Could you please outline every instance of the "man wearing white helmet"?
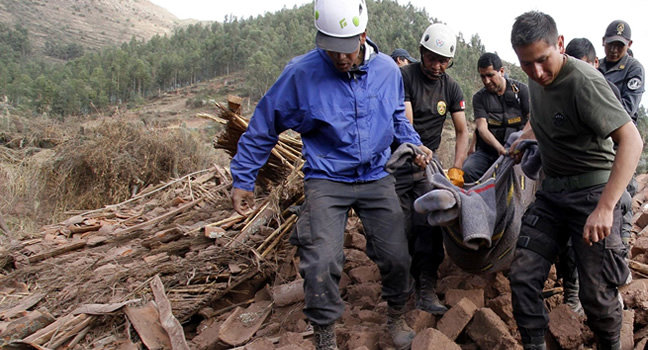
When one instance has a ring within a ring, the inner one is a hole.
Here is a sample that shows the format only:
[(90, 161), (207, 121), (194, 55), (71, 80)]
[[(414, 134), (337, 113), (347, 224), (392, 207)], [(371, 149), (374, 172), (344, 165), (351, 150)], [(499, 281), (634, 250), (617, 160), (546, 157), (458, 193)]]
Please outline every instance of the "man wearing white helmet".
[[(424, 32), (420, 42), (420, 63), (411, 64), (401, 68), (405, 91), (405, 104), (407, 117), (412, 122), (424, 145), (434, 151), (439, 147), (444, 122), (448, 113), (451, 115), (456, 135), (454, 164), (447, 174), (456, 186), (463, 186), (463, 181), (461, 167), (467, 155), (468, 143), (468, 135), (464, 110), (465, 104), (462, 91), (456, 81), (444, 72), (450, 66), (456, 50), (456, 35), (445, 25), (436, 23), (429, 26)], [(396, 187), (405, 216), (406, 228), (412, 262), (411, 272), (415, 280), (417, 308), (438, 315), (448, 310), (439, 300), (435, 290), (437, 278), (437, 270), (444, 258), (444, 251), (442, 233), (439, 227), (430, 226), (423, 215), (416, 213), (413, 209), (414, 200), (429, 191), (424, 172), (417, 167), (406, 164), (395, 172)]]
[(344, 303), (340, 296), (339, 286), (344, 260), (343, 245), (345, 228), (349, 209), (353, 209), (362, 220), (367, 240), (366, 254), (379, 266), (382, 279), (382, 295), (388, 305), (387, 330), (397, 348), (404, 349), (410, 346), (415, 333), (404, 322), (405, 304), (411, 294), (413, 285), (409, 272), (411, 259), (408, 253), (402, 213), (394, 186), (394, 178), (385, 171), (384, 167), (391, 154), (390, 147), (392, 142), (417, 144), (426, 156), (418, 156), (415, 160), (422, 168), (431, 158), (432, 152), (424, 146), (405, 116), (404, 95), (402, 77), (396, 65), (390, 57), (382, 53), (366, 36), (367, 10), (365, 0), (316, 0), (314, 4), (317, 48), (290, 61), (274, 84), (259, 102), (247, 130), (238, 142), (238, 151), (231, 163), (233, 186), (231, 195), (234, 209), (243, 215), (254, 206), (254, 183), (259, 169), (266, 161), (281, 132), (288, 129), (301, 133), (303, 143), (305, 200), (291, 242), (299, 248), (300, 272), (304, 279), (305, 304), (304, 313), (313, 326), (316, 350), (337, 349), (333, 324), (344, 312)]

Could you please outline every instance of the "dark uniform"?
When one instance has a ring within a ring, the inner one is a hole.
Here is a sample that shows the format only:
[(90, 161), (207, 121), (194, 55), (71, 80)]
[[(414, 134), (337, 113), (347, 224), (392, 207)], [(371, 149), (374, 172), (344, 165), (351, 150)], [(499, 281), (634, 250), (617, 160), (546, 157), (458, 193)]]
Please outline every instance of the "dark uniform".
[[(441, 135), (446, 116), (465, 109), (465, 103), (462, 92), (457, 82), (445, 73), (439, 80), (433, 80), (424, 75), (421, 69), (421, 63), (401, 67), (405, 91), (405, 101), (411, 102), (413, 110), (413, 120), (414, 128), (419, 134), (424, 145), (434, 151), (438, 150), (441, 140)], [(425, 216), (417, 213), (413, 209), (413, 203), (415, 199), (429, 191), (424, 171), (414, 164), (408, 163), (395, 172), (396, 182), (396, 190), (399, 196), (405, 217), (409, 244), (412, 257), (412, 274), (418, 283), (420, 274), (425, 274), (436, 280), (438, 268), (444, 258), (444, 252), (442, 234), (440, 227), (431, 227), (426, 223)]]
[[(644, 71), (643, 67), (639, 61), (627, 54), (616, 63), (608, 62), (604, 57), (600, 62), (599, 69), (608, 81), (615, 85), (619, 91), (622, 105), (631, 117), (634, 123), (637, 124), (638, 111), (642, 96), (645, 90), (644, 83)], [(627, 188), (627, 194), (624, 194), (621, 201), (624, 218), (622, 226), (622, 236), (625, 244), (628, 244), (631, 233), (633, 212), (632, 209), (631, 198), (635, 195), (637, 188), (637, 183), (634, 175)]]
[(627, 54), (615, 63), (608, 62), (603, 58), (599, 66), (599, 71), (602, 72), (606, 79), (614, 84), (619, 90), (621, 95), (622, 105), (631, 117), (635, 125), (638, 117), (638, 111), (642, 96), (645, 90), (644, 83), (644, 69), (640, 62)]
[[(511, 79), (506, 79), (506, 88), (504, 93), (500, 96), (483, 88), (473, 95), (474, 119), (485, 118), (488, 124), (488, 129), (503, 146), (509, 135), (522, 129), (526, 124), (529, 111), (529, 97), (527, 85)], [(463, 166), (465, 182), (471, 182), (477, 181), (499, 157), (498, 151), (477, 135), (476, 151), (467, 158)]]
[(586, 314), (588, 324), (598, 338), (601, 348), (619, 341), (622, 316), (617, 287), (623, 284), (629, 275), (620, 234), (621, 211), (618, 204), (613, 213), (614, 220), (608, 237), (589, 246), (583, 241), (583, 229), (587, 219), (598, 203), (610, 173), (615, 157), (610, 134), (631, 120), (615, 98), (602, 77), (585, 62), (569, 57), (552, 84), (543, 88), (532, 80), (529, 85), (531, 100), (531, 124), (539, 146), (546, 178), (524, 216), (514, 260), (509, 275), (511, 284), (514, 315), (524, 343), (535, 344), (542, 340), (548, 324), (548, 317), (541, 295), (549, 270), (559, 252), (571, 238), (578, 268), (580, 287), (580, 299)]

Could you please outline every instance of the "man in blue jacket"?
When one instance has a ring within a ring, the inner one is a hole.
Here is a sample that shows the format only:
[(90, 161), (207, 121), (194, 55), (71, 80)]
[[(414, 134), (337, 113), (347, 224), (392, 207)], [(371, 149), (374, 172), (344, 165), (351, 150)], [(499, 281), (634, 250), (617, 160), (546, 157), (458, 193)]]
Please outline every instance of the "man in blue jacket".
[(238, 150), (231, 163), (233, 186), (231, 195), (234, 209), (243, 214), (254, 205), (254, 183), (259, 169), (267, 160), (282, 131), (291, 129), (301, 134), (303, 144), (305, 201), (291, 242), (299, 248), (300, 272), (304, 279), (305, 304), (304, 313), (313, 326), (316, 349), (337, 349), (333, 324), (344, 312), (344, 303), (339, 294), (339, 283), (344, 263), (343, 238), (349, 209), (354, 209), (363, 222), (367, 243), (366, 253), (379, 267), (382, 279), (382, 295), (388, 304), (388, 331), (398, 349), (408, 348), (415, 334), (404, 321), (405, 304), (411, 293), (413, 284), (409, 273), (410, 261), (402, 211), (394, 187), (394, 178), (385, 171), (392, 141), (417, 145), (428, 156), (417, 156), (416, 163), (423, 167), (431, 157), (431, 151), (425, 147), (405, 116), (403, 81), (399, 69), (390, 57), (382, 53), (366, 36), (367, 8), (364, 0), (320, 0), (315, 2), (316, 49), (291, 60), (277, 80), (258, 104), (248, 128), (239, 141)]

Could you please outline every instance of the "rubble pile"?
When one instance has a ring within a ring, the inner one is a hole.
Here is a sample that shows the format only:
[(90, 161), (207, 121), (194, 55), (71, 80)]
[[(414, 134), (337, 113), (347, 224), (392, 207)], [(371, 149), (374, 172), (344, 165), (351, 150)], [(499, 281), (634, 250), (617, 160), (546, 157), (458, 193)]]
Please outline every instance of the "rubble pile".
[[(300, 147), (299, 139), (285, 136), (280, 141), (263, 175), (269, 185), (267, 194), (259, 196), (255, 211), (244, 217), (232, 211), (229, 196), (231, 177), (226, 169), (216, 166), (142, 191), (127, 201), (96, 210), (72, 213), (64, 222), (44, 227), (35, 238), (3, 244), (0, 254), (0, 344), (9, 348), (62, 349), (279, 349), (314, 349), (311, 339), (312, 331), (302, 312), (304, 298), (295, 248), (286, 241), (297, 218), (295, 207), (303, 200)], [(406, 322), (418, 332), (411, 349), (522, 349), (512, 312), (509, 283), (505, 273), (478, 275), (464, 272), (446, 258), (441, 268), (437, 291), (450, 310), (443, 316), (435, 316), (415, 309), (412, 299)], [(377, 266), (366, 256), (362, 224), (352, 212), (345, 233), (345, 263), (340, 289), (347, 306), (343, 317), (335, 326), (340, 349), (376, 350), (393, 348), (385, 327), (387, 305), (381, 298), (380, 276)], [(648, 340), (648, 234), (647, 175), (639, 175), (639, 192), (634, 199), (635, 224), (630, 255), (634, 281), (620, 289), (625, 304), (622, 349), (643, 349)], [(593, 347), (594, 339), (583, 318), (562, 303), (561, 283), (553, 270), (543, 292), (550, 315), (549, 349), (587, 349)], [(221, 108), (219, 117), (203, 116), (228, 124), (216, 145), (232, 154), (238, 137), (245, 130), (246, 120), (230, 108)]]

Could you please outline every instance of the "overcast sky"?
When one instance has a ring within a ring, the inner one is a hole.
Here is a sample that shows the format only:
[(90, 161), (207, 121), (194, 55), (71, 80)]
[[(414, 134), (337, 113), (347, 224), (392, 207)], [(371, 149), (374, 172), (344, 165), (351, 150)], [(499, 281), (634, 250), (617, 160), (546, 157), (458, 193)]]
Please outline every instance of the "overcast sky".
[[(398, 0), (398, 4), (405, 5), (411, 2), (416, 8), (425, 8), (429, 15), (446, 23), (469, 40), (471, 36), (478, 33), (487, 51), (497, 52), (503, 59), (518, 64), (517, 58), (510, 44), (510, 30), (516, 16), (530, 10), (539, 10), (549, 14), (556, 20), (559, 32), (565, 36), (566, 42), (575, 37), (586, 37), (594, 44), (599, 58), (603, 57), (602, 37), (608, 24), (615, 19), (622, 19), (628, 22), (631, 28), (633, 41), (632, 48), (636, 58), (648, 69), (648, 0), (603, 1), (543, 0), (496, 0), (492, 1), (464, 0), (437, 1), (425, 0)], [(181, 19), (190, 18), (204, 20), (222, 21), (226, 15), (233, 15), (242, 18), (277, 11), (285, 7), (290, 8), (312, 2), (309, 0), (150, 0), (166, 9)], [(644, 96), (642, 102), (644, 106), (648, 105), (648, 97)], [(392, 48), (383, 48), (384, 51), (391, 52)]]

